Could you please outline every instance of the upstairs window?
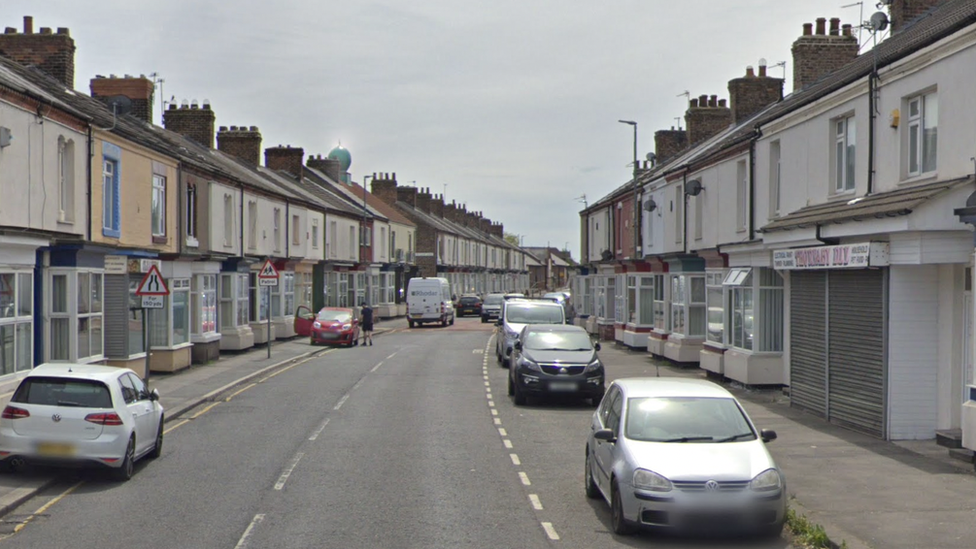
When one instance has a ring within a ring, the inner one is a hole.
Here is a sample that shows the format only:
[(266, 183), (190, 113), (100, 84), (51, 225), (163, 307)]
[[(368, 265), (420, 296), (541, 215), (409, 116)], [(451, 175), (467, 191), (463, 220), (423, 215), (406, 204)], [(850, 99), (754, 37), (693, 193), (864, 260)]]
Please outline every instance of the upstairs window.
[(281, 219), (281, 212), (280, 208), (274, 208), (273, 213), (273, 240), (274, 250), (279, 252), (281, 244), (281, 229), (280, 225)]
[(223, 243), (224, 247), (231, 247), (233, 241), (234, 223), (234, 211), (233, 196), (228, 193), (224, 193), (223, 205), (224, 209), (223, 216), (224, 223), (223, 232)]
[(300, 245), (300, 217), (297, 215), (292, 215), (292, 244), (296, 246)]
[(319, 229), (318, 220), (313, 220), (312, 223), (311, 235), (312, 243), (312, 249), (319, 249)]
[(780, 140), (770, 142), (770, 216), (775, 217), (779, 215), (781, 204), (781, 153)]
[(855, 162), (856, 126), (854, 116), (834, 120), (834, 174), (835, 192), (840, 193), (855, 190)]
[(165, 176), (157, 174), (153, 174), (152, 179), (151, 214), (152, 236), (157, 237), (164, 237), (166, 233), (166, 213), (165, 209), (166, 203), (166, 180)]
[(112, 144), (103, 142), (102, 177), (102, 215), (103, 219), (102, 228), (104, 236), (120, 238), (121, 234), (121, 206), (120, 187), (121, 165), (121, 148)]
[(188, 183), (186, 188), (185, 205), (186, 238), (191, 245), (195, 245), (197, 241), (196, 239), (197, 235), (196, 225), (197, 215), (196, 186), (192, 183)]
[(74, 222), (74, 142), (63, 137), (58, 137), (59, 201), (59, 213), (58, 222), (69, 223)]
[(252, 250), (257, 249), (257, 232), (258, 220), (257, 201), (248, 201), (248, 248)]
[(747, 227), (748, 217), (748, 173), (745, 160), (737, 163), (736, 218), (736, 227), (739, 232), (745, 231)]
[(908, 176), (915, 176), (935, 171), (937, 167), (938, 100), (937, 93), (928, 93), (908, 99)]

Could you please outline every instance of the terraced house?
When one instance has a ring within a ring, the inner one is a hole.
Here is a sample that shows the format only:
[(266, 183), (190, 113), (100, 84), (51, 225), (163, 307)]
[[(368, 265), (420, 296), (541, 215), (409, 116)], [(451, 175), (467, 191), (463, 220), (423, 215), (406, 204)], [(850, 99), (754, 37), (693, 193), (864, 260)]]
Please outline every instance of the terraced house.
[[(9, 26), (0, 37), (0, 272), (0, 383), (14, 382), (37, 363), (64, 361), (128, 366), (146, 376), (147, 370), (167, 372), (218, 359), (222, 350), (236, 350), (295, 336), (294, 318), (328, 305), (353, 307), (368, 300), (382, 318), (404, 315), (403, 291), (409, 278), (419, 273), (416, 262), (417, 224), (394, 206), (373, 195), (350, 177), (351, 154), (338, 146), (328, 156), (305, 159), (303, 148), (279, 145), (262, 150), (262, 134), (256, 126), (216, 126), (216, 114), (208, 101), (170, 104), (162, 114), (164, 128), (153, 124), (154, 83), (143, 76), (97, 76), (89, 82), (90, 95), (74, 90), (74, 43), (67, 29), (34, 31), (32, 18), (25, 17), (23, 32)], [(502, 287), (502, 279), (518, 271), (519, 253), (472, 219), (450, 230), (465, 235), (470, 264), (451, 264), (456, 270), (479, 269), (481, 287)], [(161, 309), (144, 310), (134, 290), (152, 267), (159, 269), (170, 291)], [(279, 285), (270, 291), (258, 285), (257, 272), (270, 259), (280, 274)], [(485, 259), (489, 243), (497, 247), (498, 269), (488, 278), (488, 259), (475, 261), (476, 240)]]
[[(872, 48), (861, 49), (849, 26), (827, 17), (805, 25), (793, 46), (793, 92), (782, 98), (782, 82), (765, 74), (765, 66), (729, 82), (730, 106), (707, 96), (689, 102), (684, 136), (672, 129), (656, 133), (656, 164), (580, 213), (587, 274), (575, 281), (589, 328), (605, 337), (748, 384), (788, 386), (792, 404), (829, 421), (885, 439), (934, 439), (976, 450), (976, 379), (973, 330), (974, 184), (973, 144), (976, 140), (976, 116), (969, 107), (976, 59), (976, 3), (970, 0), (892, 1), (887, 17), (892, 35)], [(636, 191), (640, 225), (639, 241), (633, 244), (620, 237), (631, 217), (626, 205)], [(717, 122), (701, 136), (693, 120), (705, 105)]]

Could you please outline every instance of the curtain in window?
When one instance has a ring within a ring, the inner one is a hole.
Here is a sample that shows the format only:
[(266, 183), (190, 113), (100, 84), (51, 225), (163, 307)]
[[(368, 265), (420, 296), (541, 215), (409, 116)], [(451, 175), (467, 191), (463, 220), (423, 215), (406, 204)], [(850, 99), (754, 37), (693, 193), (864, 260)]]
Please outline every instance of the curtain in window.
[(0, 325), (0, 371), (4, 374), (8, 374), (16, 371), (15, 354), (15, 324), (7, 324), (5, 325)]
[[(189, 342), (190, 336), (190, 331), (189, 320), (190, 316), (189, 297), (189, 292), (185, 291), (172, 292), (173, 337), (173, 345), (178, 345)], [(212, 318), (213, 314), (213, 308), (205, 305), (204, 310), (204, 318)], [(208, 325), (209, 320), (205, 320), (205, 325)]]

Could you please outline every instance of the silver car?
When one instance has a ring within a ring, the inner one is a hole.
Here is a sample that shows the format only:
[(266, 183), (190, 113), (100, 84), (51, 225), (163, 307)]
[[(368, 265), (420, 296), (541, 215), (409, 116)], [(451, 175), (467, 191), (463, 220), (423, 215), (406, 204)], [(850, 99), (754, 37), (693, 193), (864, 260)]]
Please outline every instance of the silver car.
[(586, 442), (585, 491), (588, 497), (605, 499), (610, 505), (613, 530), (620, 535), (630, 534), (638, 527), (652, 527), (675, 530), (736, 532), (747, 531), (777, 536), (781, 532), (786, 512), (786, 485), (784, 476), (765, 447), (765, 443), (776, 438), (775, 431), (757, 430), (734, 396), (722, 387), (708, 381), (683, 378), (631, 378), (616, 380), (611, 384), (593, 417), (591, 431)]

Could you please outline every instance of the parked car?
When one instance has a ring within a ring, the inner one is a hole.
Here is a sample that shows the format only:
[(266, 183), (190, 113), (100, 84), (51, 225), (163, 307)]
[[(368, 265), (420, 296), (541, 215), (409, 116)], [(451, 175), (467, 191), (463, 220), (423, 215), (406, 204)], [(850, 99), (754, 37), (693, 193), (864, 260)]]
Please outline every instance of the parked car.
[(777, 437), (774, 431), (757, 429), (734, 396), (722, 387), (704, 380), (681, 378), (626, 378), (615, 380), (610, 386), (593, 418), (585, 450), (585, 492), (588, 497), (605, 499), (610, 505), (612, 529), (619, 534), (630, 534), (638, 527), (650, 527), (668, 530), (779, 534), (784, 524), (787, 492), (785, 478), (764, 445)]
[(162, 454), (164, 414), (157, 390), (149, 390), (145, 383), (132, 370), (109, 366), (61, 363), (57, 364), (43, 364), (35, 368), (20, 382), (9, 403), (0, 415), (0, 459), (4, 469), (15, 470), (27, 462), (59, 466), (98, 466), (108, 468), (118, 480), (127, 481), (133, 474), (135, 461), (143, 457), (156, 458)]
[(481, 312), (482, 323), (486, 323), (490, 320), (494, 320), (500, 317), (503, 301), (504, 303), (504, 294), (496, 293), (486, 295), (482, 305), (482, 314)]
[(521, 293), (507, 293), (502, 295), (505, 301), (512, 299), (525, 298), (525, 294)]
[(600, 349), (599, 343), (593, 344), (588, 333), (580, 327), (561, 324), (531, 324), (524, 327), (514, 347), (508, 379), (508, 393), (517, 405), (524, 405), (529, 395), (571, 395), (590, 399), (591, 404), (597, 405), (603, 396), (605, 372), (597, 353)]
[(479, 317), (481, 314), (483, 303), (480, 297), (476, 295), (463, 295), (459, 300), (459, 305), (457, 309), (457, 316), (461, 317), (467, 314), (471, 314)]
[(407, 292), (408, 325), (411, 329), (416, 325), (427, 323), (439, 322), (442, 326), (454, 325), (455, 310), (449, 281), (442, 277), (423, 277), (421, 278), (411, 278), (408, 283)]
[(503, 367), (509, 365), (515, 342), (524, 327), (529, 324), (565, 324), (564, 308), (556, 303), (549, 301), (514, 298), (503, 303), (501, 315), (497, 322), (498, 332), (496, 339), (496, 359)]
[(324, 344), (330, 344), (352, 346), (358, 345), (360, 330), (359, 320), (356, 316), (353, 308), (346, 308), (324, 307), (320, 310), (310, 328), (310, 341), (311, 345)]

